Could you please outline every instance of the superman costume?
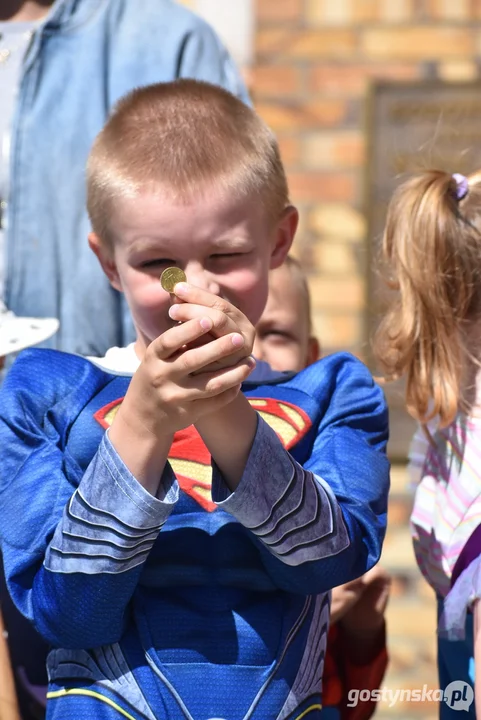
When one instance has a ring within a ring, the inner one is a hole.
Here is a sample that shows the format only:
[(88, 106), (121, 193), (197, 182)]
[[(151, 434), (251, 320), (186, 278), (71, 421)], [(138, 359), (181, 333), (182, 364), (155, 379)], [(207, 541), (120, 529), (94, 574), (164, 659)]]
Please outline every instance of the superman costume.
[(258, 413), (258, 428), (244, 473), (236, 491), (231, 494), (193, 427), (177, 434), (161, 480), (165, 500), (154, 498), (132, 476), (109, 441), (107, 429), (128, 387), (131, 375), (106, 370), (81, 357), (48, 350), (28, 350), (15, 361), (0, 394), (0, 523), (5, 574), (12, 600), (53, 648), (48, 659), (49, 687), (47, 717), (53, 720), (66, 717), (189, 720), (315, 720), (320, 714), (322, 669), (329, 613), (329, 589), (365, 573), (379, 558), (386, 522), (389, 467), (386, 457), (387, 413), (383, 395), (364, 366), (349, 354), (329, 356), (296, 375), (274, 374), (261, 364), (242, 389)]

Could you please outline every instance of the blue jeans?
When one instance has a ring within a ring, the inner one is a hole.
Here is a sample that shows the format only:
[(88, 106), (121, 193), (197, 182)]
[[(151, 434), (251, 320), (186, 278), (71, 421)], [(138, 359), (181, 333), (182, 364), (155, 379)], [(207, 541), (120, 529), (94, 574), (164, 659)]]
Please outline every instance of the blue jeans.
[[(465, 639), (460, 641), (453, 641), (438, 637), (438, 670), (440, 687), (444, 692), (451, 682), (460, 681), (467, 684), (474, 691), (474, 654), (473, 641), (474, 635), (472, 614), (468, 613), (466, 619), (466, 628)], [(460, 716), (466, 719), (466, 715), (460, 715), (461, 706), (452, 702), (453, 698), (452, 692), (448, 691), (448, 696), (447, 700), (440, 702), (439, 714), (440, 720), (460, 720)], [(461, 689), (465, 697), (461, 701), (461, 705), (467, 706), (471, 697), (469, 689)], [(469, 718), (476, 718), (474, 699), (467, 710)], [(438, 619), (442, 610), (442, 600), (438, 598)]]

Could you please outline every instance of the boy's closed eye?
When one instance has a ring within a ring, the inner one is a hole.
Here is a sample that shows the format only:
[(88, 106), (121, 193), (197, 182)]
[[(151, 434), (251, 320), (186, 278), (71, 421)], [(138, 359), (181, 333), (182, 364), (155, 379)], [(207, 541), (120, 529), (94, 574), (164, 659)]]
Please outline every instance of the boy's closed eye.
[[(140, 262), (140, 266), (143, 268), (157, 267), (161, 266), (172, 267), (177, 266), (178, 263), (174, 260), (169, 258), (154, 258)], [(233, 252), (231, 253), (220, 253), (211, 255), (208, 260), (212, 262), (226, 262), (244, 256), (249, 253), (243, 252)]]
[(277, 329), (272, 329), (263, 332), (257, 333), (262, 341), (267, 341), (273, 343), (280, 344), (284, 344), (289, 342), (294, 343), (298, 340), (290, 333), (286, 331)]
[(245, 262), (246, 257), (251, 253), (247, 252), (243, 252), (235, 251), (237, 252), (223, 253), (218, 253), (210, 255), (206, 264), (208, 268), (210, 265), (210, 267), (217, 272), (222, 272), (226, 269), (230, 269), (231, 266), (235, 266), (240, 261)]
[(210, 259), (217, 260), (226, 259), (230, 259), (241, 256), (246, 254), (248, 253), (236, 252), (233, 252), (229, 253), (220, 253), (214, 254), (210, 256)]
[(142, 262), (140, 266), (144, 268), (156, 267), (163, 266), (167, 267), (176, 266), (176, 262), (170, 259), (160, 258), (155, 258)]

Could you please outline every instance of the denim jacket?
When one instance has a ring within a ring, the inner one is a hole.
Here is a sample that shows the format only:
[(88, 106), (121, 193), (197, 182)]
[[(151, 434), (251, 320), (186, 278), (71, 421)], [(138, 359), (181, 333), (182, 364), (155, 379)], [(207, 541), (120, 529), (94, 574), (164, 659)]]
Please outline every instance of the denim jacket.
[(58, 317), (61, 331), (45, 345), (82, 354), (103, 355), (110, 346), (126, 344), (132, 338), (133, 329), (123, 298), (111, 288), (87, 242), (90, 227), (86, 211), (85, 164), (93, 140), (104, 124), (110, 108), (124, 94), (137, 86), (184, 77), (191, 77), (219, 84), (248, 102), (247, 93), (230, 57), (211, 28), (199, 18), (171, 0), (56, 0), (44, 23), (35, 32), (24, 62), (11, 137), (10, 195), (7, 214), (6, 253), (6, 304), (18, 315)]

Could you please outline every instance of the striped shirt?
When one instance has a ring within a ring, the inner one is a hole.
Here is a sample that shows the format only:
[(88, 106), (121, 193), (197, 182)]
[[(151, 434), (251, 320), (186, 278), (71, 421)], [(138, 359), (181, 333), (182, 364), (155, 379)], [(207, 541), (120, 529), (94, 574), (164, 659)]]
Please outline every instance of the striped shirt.
[(481, 418), (474, 418), (459, 414), (449, 427), (432, 431), (432, 445), (428, 440), (422, 429), (418, 429), (412, 441), (409, 468), (411, 479), (415, 486), (414, 508), (411, 517), (411, 529), (416, 558), (421, 571), (431, 586), (443, 597), (449, 592), (454, 568), (461, 552), (475, 529), (481, 524)]

